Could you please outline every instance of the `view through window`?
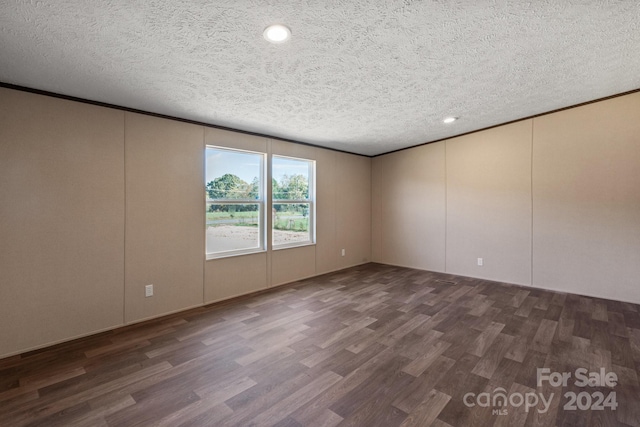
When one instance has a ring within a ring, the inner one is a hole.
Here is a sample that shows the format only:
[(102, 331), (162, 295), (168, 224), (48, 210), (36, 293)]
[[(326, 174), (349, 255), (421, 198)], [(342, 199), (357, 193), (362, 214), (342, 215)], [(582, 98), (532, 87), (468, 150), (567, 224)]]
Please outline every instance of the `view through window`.
[(314, 238), (313, 230), (315, 209), (314, 204), (314, 188), (315, 162), (310, 160), (291, 158), (279, 156), (272, 156), (272, 235), (274, 247), (280, 246), (295, 245), (313, 242)]
[(252, 152), (211, 147), (206, 147), (205, 185), (206, 211), (206, 251), (208, 256), (214, 257), (223, 254), (240, 253), (265, 249), (263, 225), (264, 221), (264, 172), (265, 154)]

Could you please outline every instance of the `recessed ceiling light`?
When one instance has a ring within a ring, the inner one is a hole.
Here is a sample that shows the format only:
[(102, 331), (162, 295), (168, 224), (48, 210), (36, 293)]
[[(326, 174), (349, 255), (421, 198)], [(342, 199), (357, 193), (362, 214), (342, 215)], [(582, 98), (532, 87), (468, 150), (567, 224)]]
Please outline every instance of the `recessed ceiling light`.
[(291, 32), (289, 28), (283, 25), (278, 24), (272, 25), (266, 28), (263, 33), (264, 38), (269, 42), (277, 44), (286, 42), (291, 36)]
[(459, 117), (455, 117), (451, 116), (452, 117), (448, 117), (444, 119), (443, 120), (443, 121), (445, 124), (449, 124), (455, 122), (458, 118)]

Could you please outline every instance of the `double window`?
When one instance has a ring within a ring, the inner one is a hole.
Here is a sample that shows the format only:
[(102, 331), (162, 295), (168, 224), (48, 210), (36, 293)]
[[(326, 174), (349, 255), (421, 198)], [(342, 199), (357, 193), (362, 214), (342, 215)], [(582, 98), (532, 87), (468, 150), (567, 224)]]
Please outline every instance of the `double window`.
[[(315, 161), (273, 155), (270, 160), (270, 173), (267, 173), (267, 155), (262, 153), (207, 146), (206, 150), (205, 185), (206, 213), (206, 248), (207, 258), (242, 254), (266, 250), (267, 244), (266, 224), (269, 211), (271, 215), (271, 245), (275, 249), (314, 243), (315, 196)], [(266, 184), (270, 177), (272, 197), (268, 202)]]

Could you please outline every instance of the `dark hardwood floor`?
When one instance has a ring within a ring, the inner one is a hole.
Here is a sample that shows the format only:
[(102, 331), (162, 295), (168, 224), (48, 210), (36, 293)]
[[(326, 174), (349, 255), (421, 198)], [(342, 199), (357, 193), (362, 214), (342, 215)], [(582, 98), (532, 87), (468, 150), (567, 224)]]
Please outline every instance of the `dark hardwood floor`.
[[(71, 426), (338, 426), (640, 426), (640, 307), (632, 304), (539, 290), (500, 283), (375, 264), (369, 264), (280, 287), (258, 294), (161, 318), (0, 361), (0, 426)], [(580, 367), (590, 372), (615, 373), (617, 382), (580, 387)], [(538, 369), (571, 374), (566, 385), (545, 381), (538, 387)], [(564, 408), (572, 399), (564, 393), (576, 393), (576, 410)]]

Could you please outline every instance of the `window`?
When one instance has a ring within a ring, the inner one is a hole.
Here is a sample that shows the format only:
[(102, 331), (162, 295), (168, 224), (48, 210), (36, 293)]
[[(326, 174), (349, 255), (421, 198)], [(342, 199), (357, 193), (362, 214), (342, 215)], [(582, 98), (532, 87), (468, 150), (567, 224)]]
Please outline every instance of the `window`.
[(314, 202), (315, 196), (315, 161), (285, 157), (273, 155), (272, 160), (272, 235), (274, 248), (309, 244), (314, 242), (315, 212), (315, 206)]
[(246, 253), (265, 250), (264, 220), (265, 216), (265, 154), (207, 146), (206, 151), (205, 183), (206, 211), (206, 250), (208, 259), (222, 256)]

